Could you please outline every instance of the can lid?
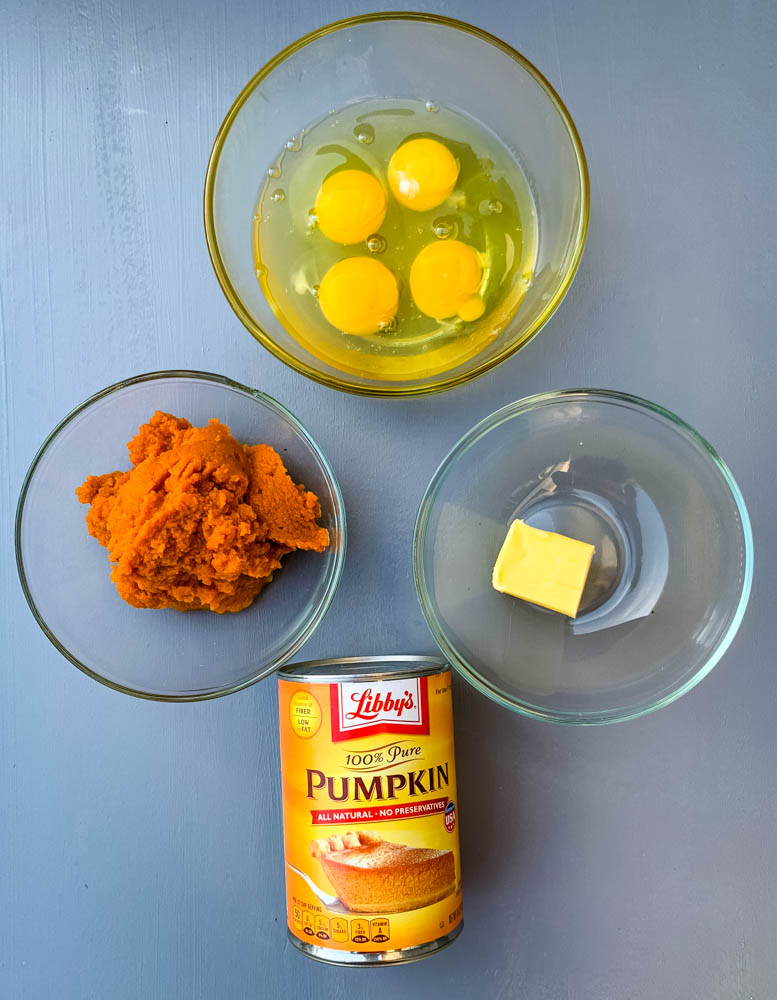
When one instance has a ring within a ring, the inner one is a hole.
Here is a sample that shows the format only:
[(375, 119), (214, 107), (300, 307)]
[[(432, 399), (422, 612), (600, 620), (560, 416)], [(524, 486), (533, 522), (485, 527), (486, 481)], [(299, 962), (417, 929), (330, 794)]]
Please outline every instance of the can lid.
[(278, 671), (278, 678), (286, 680), (310, 680), (318, 682), (335, 682), (353, 679), (381, 680), (404, 676), (421, 676), (435, 674), (450, 669), (445, 661), (437, 657), (426, 655), (401, 654), (397, 655), (360, 656), (342, 657), (316, 660), (288, 665)]

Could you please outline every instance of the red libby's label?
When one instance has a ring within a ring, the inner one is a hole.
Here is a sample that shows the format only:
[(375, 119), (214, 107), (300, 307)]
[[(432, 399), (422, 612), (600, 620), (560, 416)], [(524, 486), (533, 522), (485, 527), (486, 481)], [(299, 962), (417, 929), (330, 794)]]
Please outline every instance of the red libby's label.
[(429, 735), (429, 717), (427, 676), (416, 678), (406, 678), (369, 684), (348, 682), (330, 684), (331, 728), (332, 741), (341, 741), (355, 737), (385, 732)]

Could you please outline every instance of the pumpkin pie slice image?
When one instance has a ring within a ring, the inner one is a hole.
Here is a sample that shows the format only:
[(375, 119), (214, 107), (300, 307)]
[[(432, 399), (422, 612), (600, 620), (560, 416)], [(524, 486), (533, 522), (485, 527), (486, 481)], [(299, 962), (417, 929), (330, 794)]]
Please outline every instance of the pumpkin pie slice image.
[(427, 906), (453, 893), (455, 889), (454, 857), (452, 851), (413, 847), (383, 840), (379, 833), (372, 831), (357, 831), (311, 841), (310, 851), (313, 857), (317, 858), (344, 906), (353, 912), (368, 913), (400, 912)]

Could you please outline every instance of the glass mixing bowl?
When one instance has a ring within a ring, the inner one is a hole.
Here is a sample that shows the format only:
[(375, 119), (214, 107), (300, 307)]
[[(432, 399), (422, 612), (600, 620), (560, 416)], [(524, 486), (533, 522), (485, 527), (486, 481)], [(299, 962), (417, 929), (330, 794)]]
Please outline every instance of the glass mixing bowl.
[[(240, 93), (218, 132), (208, 165), (204, 198), (205, 230), (212, 263), (224, 293), (241, 321), (261, 344), (294, 369), (329, 386), (363, 394), (398, 395), (431, 392), (452, 387), (485, 372), (527, 343), (544, 325), (560, 303), (575, 274), (583, 248), (588, 221), (589, 191), (586, 161), (575, 126), (556, 92), (535, 67), (507, 44), (471, 25), (427, 14), (387, 13), (361, 16), (329, 25), (296, 41), (265, 65)], [(369, 97), (434, 100), (477, 119), (492, 130), (516, 156), (529, 183), (536, 208), (538, 247), (534, 277), (517, 311), (485, 349), (458, 367), (432, 376), (393, 381), (352, 374), (335, 368), (306, 350), (281, 323), (260, 288), (252, 248), (252, 222), (263, 180), (290, 137), (335, 109)]]
[[(321, 450), (296, 418), (271, 397), (216, 375), (181, 370), (141, 375), (105, 389), (76, 408), (50, 434), (33, 461), (22, 488), (16, 517), (16, 554), (21, 583), (35, 619), (58, 650), (86, 674), (118, 690), (141, 697), (172, 701), (200, 700), (234, 692), (266, 676), (293, 656), (313, 633), (329, 607), (342, 573), (346, 544), (344, 504), (335, 475)], [(302, 483), (320, 498), (322, 524), (330, 533), (330, 546), (322, 553), (296, 552), (284, 557), (283, 568), (249, 608), (234, 614), (137, 609), (123, 602), (110, 578), (110, 564), (106, 550), (88, 534), (85, 519), (87, 508), (78, 502), (74, 491), (88, 475), (129, 468), (126, 443), (158, 408), (202, 426), (213, 416), (229, 426), (239, 442), (271, 444), (280, 454), (294, 481)]]
[[(752, 534), (744, 500), (728, 468), (705, 440), (675, 415), (645, 400), (609, 391), (572, 390), (535, 396), (510, 404), (479, 423), (458, 442), (434, 475), (420, 507), (414, 536), (414, 570), (421, 607), (442, 651), (473, 685), (496, 701), (529, 717), (564, 723), (606, 723), (637, 717), (672, 702), (703, 678), (724, 654), (742, 620), (751, 587), (753, 554)], [(491, 572), (510, 524), (516, 518), (597, 546), (577, 619), (570, 619), (493, 590)]]

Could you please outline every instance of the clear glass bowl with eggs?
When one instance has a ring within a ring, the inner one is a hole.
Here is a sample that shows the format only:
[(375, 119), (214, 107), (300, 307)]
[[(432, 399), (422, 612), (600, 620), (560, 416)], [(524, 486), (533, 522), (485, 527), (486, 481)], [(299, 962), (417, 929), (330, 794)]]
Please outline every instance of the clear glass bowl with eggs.
[(214, 144), (206, 176), (204, 208), (207, 243), (218, 280), (235, 313), (260, 343), (300, 373), (336, 388), (364, 394), (403, 395), (445, 390), (483, 373), (521, 348), (542, 328), (564, 297), (580, 260), (587, 230), (589, 194), (586, 162), (577, 131), (560, 98), (538, 70), (507, 44), (473, 26), (428, 14), (386, 13), (358, 17), (332, 24), (298, 40), (267, 63), (245, 87), (226, 116)]

